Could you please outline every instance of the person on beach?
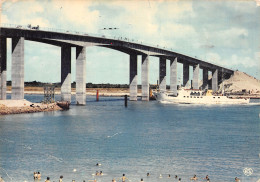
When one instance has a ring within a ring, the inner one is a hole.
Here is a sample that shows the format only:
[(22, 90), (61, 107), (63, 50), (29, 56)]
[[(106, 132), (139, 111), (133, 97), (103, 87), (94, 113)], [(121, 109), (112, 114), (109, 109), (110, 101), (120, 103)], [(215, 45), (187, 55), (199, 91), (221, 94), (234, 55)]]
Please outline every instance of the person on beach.
[(4, 181), (2, 177), (0, 177), (0, 182), (4, 182)]
[(60, 182), (62, 182), (63, 176), (61, 174), (59, 181)]
[(195, 175), (191, 178), (189, 179), (192, 180), (196, 181), (197, 180), (197, 176)]
[(44, 181), (46, 182), (50, 182), (50, 177), (46, 177), (48, 178)]

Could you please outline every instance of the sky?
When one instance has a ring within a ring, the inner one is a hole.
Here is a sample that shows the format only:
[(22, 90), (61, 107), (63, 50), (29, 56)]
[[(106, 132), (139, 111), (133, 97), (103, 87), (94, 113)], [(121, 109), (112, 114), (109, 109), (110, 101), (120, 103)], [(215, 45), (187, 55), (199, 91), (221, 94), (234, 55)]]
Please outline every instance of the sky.
[[(23, 25), (31, 24), (35, 26), (74, 31), (90, 33), (111, 36), (127, 37), (145, 43), (170, 48), (179, 53), (198, 58), (205, 61), (223, 66), (231, 69), (245, 72), (252, 76), (260, 79), (260, 0), (227, 1), (199, 0), (194, 1), (188, 0), (97, 0), (6, 0), (0, 0), (2, 2), (1, 15), (1, 23)], [(86, 50), (86, 81), (93, 83), (110, 83), (129, 84), (129, 55), (111, 49), (99, 47), (88, 47)], [(25, 81), (60, 82), (60, 74), (61, 70), (60, 65), (60, 48), (51, 45), (28, 41), (25, 41)], [(150, 57), (150, 83), (155, 85), (159, 76), (159, 58), (155, 57)], [(7, 42), (8, 53), (7, 56), (7, 79), (11, 80), (11, 41), (9, 38)], [(75, 81), (75, 50), (73, 47), (72, 52), (72, 82)], [(141, 84), (141, 58), (139, 55), (138, 60), (138, 84)], [(182, 64), (178, 64), (178, 81), (182, 82)], [(167, 84), (169, 84), (169, 59), (167, 62)], [(113, 30), (104, 30), (104, 28), (118, 28)], [(190, 67), (191, 72), (190, 77), (192, 80), (192, 67)]]

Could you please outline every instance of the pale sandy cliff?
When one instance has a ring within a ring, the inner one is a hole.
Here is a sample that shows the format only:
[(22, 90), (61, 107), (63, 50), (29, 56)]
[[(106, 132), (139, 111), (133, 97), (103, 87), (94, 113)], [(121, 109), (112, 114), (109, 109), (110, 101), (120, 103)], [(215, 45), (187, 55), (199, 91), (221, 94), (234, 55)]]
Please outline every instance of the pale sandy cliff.
[(233, 75), (228, 79), (223, 81), (223, 84), (219, 84), (219, 91), (221, 91), (224, 84), (225, 92), (230, 92), (234, 93), (235, 92), (242, 92), (243, 90), (247, 92), (247, 94), (250, 90), (250, 94), (256, 94), (256, 93), (260, 94), (260, 80), (257, 79), (243, 72), (237, 71), (235, 71)]

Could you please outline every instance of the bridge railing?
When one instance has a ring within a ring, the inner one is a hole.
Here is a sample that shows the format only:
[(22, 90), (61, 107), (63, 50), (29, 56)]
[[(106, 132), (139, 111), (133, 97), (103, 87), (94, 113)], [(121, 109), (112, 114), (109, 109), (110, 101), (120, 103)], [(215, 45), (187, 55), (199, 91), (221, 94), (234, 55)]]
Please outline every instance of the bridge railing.
[(65, 33), (79, 35), (91, 36), (101, 38), (107, 38), (115, 40), (119, 40), (122, 41), (135, 43), (144, 45), (148, 46), (162, 49), (170, 51), (172, 51), (174, 50), (166, 47), (165, 47), (144, 42), (136, 39), (120, 36), (110, 36), (102, 34), (97, 34), (86, 32), (75, 31), (62, 29), (53, 28), (45, 27), (40, 27), (28, 25), (9, 24), (1, 24), (1, 27), (12, 28), (21, 29), (45, 31), (49, 31), (61, 33)]
[[(102, 34), (87, 33), (87, 32), (74, 31), (62, 29), (53, 28), (36, 26), (31, 26), (31, 24), (27, 25), (9, 24), (1, 24), (1, 27), (10, 28), (23, 29), (39, 31), (48, 31), (60, 33), (74, 34), (77, 35), (90, 36), (100, 38), (106, 38), (114, 40), (119, 40), (121, 41), (134, 43), (152, 47), (165, 50), (167, 51), (174, 52), (174, 49), (169, 47), (156, 45), (148, 43), (138, 40), (131, 38), (119, 36), (110, 36)], [(200, 60), (203, 60), (196, 56), (188, 56), (188, 57)], [(214, 63), (214, 65), (218, 66), (223, 68), (232, 70), (232, 69), (218, 65), (219, 64)], [(188, 54), (181, 52), (179, 49), (178, 52), (183, 55), (187, 55)]]

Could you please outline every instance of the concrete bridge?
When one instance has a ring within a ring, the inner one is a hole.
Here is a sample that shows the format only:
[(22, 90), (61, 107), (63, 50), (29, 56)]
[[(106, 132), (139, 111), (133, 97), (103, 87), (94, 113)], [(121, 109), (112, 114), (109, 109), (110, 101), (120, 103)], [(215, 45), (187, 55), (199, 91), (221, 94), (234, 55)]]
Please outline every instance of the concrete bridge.
[[(40, 42), (61, 47), (61, 96), (62, 100), (71, 101), (71, 48), (76, 46), (76, 98), (77, 104), (82, 104), (83, 106), (86, 102), (85, 96), (86, 88), (86, 48), (93, 46), (100, 46), (120, 51), (129, 55), (129, 64), (130, 72), (129, 76), (130, 100), (137, 100), (137, 56), (141, 54), (142, 60), (141, 64), (142, 96), (142, 100), (149, 101), (149, 57), (154, 56), (159, 58), (159, 86), (160, 90), (166, 90), (166, 59), (170, 60), (170, 89), (173, 93), (177, 94), (177, 62), (183, 64), (183, 85), (188, 87), (189, 79), (189, 66), (193, 66), (192, 88), (199, 89), (199, 77), (200, 69), (203, 69), (203, 83), (202, 88), (205, 89), (211, 86), (214, 91), (217, 91), (218, 87), (218, 82), (222, 79), (222, 75), (228, 77), (233, 74), (233, 70), (228, 69), (217, 65), (194, 58), (169, 50), (155, 46), (145, 45), (141, 43), (130, 41), (129, 40), (115, 37), (113, 38), (108, 38), (104, 36), (95, 36), (84, 33), (64, 31), (52, 31), (40, 28), (41, 29), (34, 29), (23, 26), (16, 26), (2, 25), (0, 28), (0, 99), (6, 99), (6, 62), (7, 58), (6, 53), (7, 51), (6, 46), (7, 38), (12, 38), (12, 68), (11, 72), (12, 84), (12, 93), (11, 98), (15, 100), (24, 99), (24, 40)], [(209, 86), (208, 73), (210, 70), (212, 73), (212, 81)]]

